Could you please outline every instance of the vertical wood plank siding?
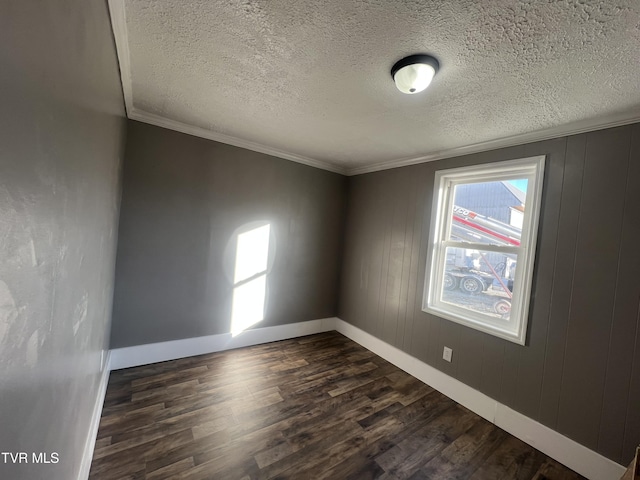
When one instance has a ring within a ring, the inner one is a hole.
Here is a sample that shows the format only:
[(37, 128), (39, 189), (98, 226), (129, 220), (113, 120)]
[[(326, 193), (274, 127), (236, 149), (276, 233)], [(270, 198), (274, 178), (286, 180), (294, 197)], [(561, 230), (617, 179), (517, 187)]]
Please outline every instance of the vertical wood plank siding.
[[(347, 225), (339, 310), (339, 317), (617, 462), (627, 464), (640, 440), (640, 330), (639, 325), (640, 269), (640, 124), (622, 127), (364, 175), (349, 178)], [(525, 157), (543, 154), (548, 155), (526, 347), (514, 344), (422, 312), (421, 307), (435, 170)], [(454, 350), (452, 363), (441, 360), (444, 345)]]

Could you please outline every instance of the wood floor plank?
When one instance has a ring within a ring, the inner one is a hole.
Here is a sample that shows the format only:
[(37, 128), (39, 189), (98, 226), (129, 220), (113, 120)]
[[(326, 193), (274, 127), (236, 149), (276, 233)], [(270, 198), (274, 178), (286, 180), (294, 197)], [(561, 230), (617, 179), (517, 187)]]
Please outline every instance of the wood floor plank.
[(472, 475), (492, 452), (497, 449), (501, 442), (506, 440), (508, 434), (488, 422), (478, 421), (468, 430), (458, 437), (437, 456), (426, 463), (421, 470), (431, 478), (468, 479)]
[(452, 440), (457, 438), (475, 423), (480, 421), (477, 416), (468, 411), (464, 411), (458, 405), (453, 405), (442, 412), (439, 416), (418, 424), (420, 428), (414, 428), (401, 440), (397, 440), (395, 447), (384, 454), (376, 457), (376, 461), (385, 471), (398, 478), (408, 478), (421, 468), (424, 464), (438, 455), (450, 444)]
[(183, 472), (187, 471), (195, 466), (192, 456), (153, 471), (146, 470), (145, 477), (148, 480), (164, 480), (173, 477), (180, 476)]
[(489, 478), (497, 480), (510, 480), (531, 479), (539, 469), (545, 460), (544, 455), (540, 452), (529, 446), (515, 437), (509, 436), (494, 452), (485, 462), (470, 478), (470, 480), (481, 480)]
[(236, 479), (247, 480), (270, 479), (456, 479), (576, 480), (580, 476), (498, 428), (383, 359), (334, 331), (305, 337), (115, 371), (110, 376), (89, 478), (105, 480), (140, 479)]

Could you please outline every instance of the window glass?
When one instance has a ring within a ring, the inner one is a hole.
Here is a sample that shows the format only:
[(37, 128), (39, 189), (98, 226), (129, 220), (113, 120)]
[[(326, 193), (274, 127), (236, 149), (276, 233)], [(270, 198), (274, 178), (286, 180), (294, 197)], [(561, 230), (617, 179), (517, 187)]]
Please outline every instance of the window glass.
[(446, 251), (446, 263), (441, 296), (441, 301), (450, 306), (464, 309), (487, 316), (509, 321), (517, 263), (517, 255), (492, 252), (491, 251), (448, 247)]

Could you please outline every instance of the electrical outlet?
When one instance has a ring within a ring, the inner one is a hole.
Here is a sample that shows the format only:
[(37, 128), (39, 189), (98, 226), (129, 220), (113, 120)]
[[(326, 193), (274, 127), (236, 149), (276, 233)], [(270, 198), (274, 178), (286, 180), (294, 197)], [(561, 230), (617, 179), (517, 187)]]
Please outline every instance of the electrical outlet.
[(448, 347), (445, 346), (443, 350), (443, 359), (448, 362), (451, 362), (452, 360), (452, 349)]

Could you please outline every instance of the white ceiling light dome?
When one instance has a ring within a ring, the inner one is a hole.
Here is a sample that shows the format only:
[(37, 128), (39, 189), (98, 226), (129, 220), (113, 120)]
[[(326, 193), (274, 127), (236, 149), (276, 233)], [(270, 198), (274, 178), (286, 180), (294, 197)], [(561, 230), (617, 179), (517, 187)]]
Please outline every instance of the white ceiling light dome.
[(413, 94), (418, 93), (426, 89), (439, 69), (439, 63), (437, 59), (429, 55), (420, 54), (406, 57), (397, 62), (392, 68), (391, 73), (397, 88), (403, 93), (408, 94)]

